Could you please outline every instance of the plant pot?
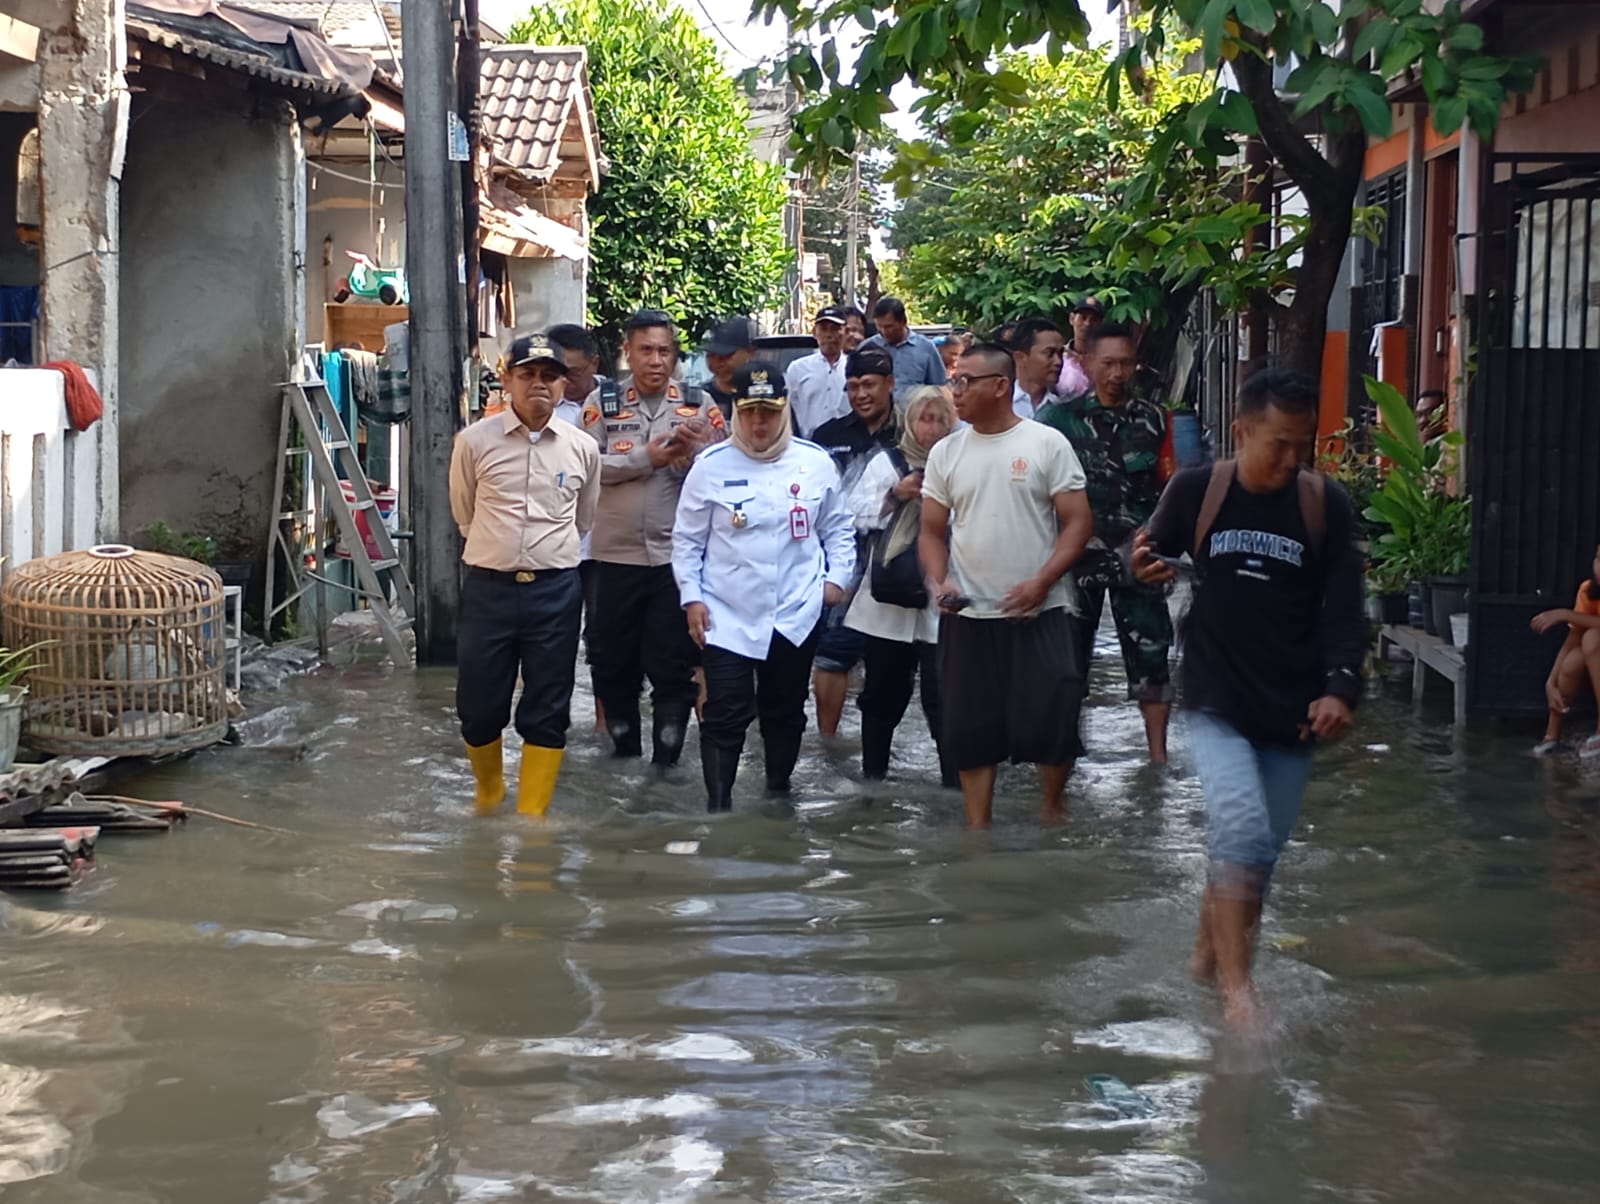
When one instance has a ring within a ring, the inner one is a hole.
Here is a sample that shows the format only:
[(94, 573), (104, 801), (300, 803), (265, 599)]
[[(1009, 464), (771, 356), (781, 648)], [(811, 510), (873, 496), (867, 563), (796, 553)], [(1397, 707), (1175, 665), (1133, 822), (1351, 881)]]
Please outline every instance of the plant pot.
[(1459, 612), (1451, 615), (1450, 620), (1452, 642), (1455, 646), (1463, 648), (1467, 646), (1469, 638), (1470, 618), (1466, 612)]
[(15, 759), (20, 739), (23, 713), (23, 705), (27, 692), (27, 687), (14, 686), (0, 690), (0, 773), (8, 772)]
[(1380, 593), (1376, 598), (1380, 622), (1390, 625), (1406, 625), (1409, 621), (1409, 599), (1407, 593), (1397, 592)]
[(1431, 617), (1433, 622), (1432, 633), (1446, 639), (1451, 639), (1451, 616), (1466, 610), (1468, 586), (1465, 579), (1458, 577), (1438, 577), (1429, 580)]
[(1431, 596), (1426, 582), (1417, 581), (1411, 584), (1408, 591), (1408, 622), (1411, 627), (1423, 629), (1430, 634), (1435, 633), (1431, 625)]

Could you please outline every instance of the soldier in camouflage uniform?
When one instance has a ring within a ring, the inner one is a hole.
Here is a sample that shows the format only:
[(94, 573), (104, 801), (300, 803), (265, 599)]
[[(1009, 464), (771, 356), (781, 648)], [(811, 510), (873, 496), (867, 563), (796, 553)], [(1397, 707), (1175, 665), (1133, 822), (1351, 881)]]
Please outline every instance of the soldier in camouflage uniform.
[(1155, 763), (1166, 762), (1166, 734), (1172, 696), (1169, 663), (1174, 630), (1164, 590), (1135, 582), (1117, 550), (1152, 517), (1162, 490), (1158, 461), (1165, 431), (1165, 414), (1158, 404), (1135, 394), (1130, 386), (1137, 368), (1136, 335), (1125, 324), (1105, 322), (1085, 334), (1084, 363), (1094, 389), (1043, 408), (1037, 418), (1066, 435), (1082, 463), (1095, 522), (1094, 537), (1073, 571), (1083, 599), (1082, 664), (1088, 665), (1107, 592), (1121, 646), (1131, 698), (1141, 704), (1150, 758)]

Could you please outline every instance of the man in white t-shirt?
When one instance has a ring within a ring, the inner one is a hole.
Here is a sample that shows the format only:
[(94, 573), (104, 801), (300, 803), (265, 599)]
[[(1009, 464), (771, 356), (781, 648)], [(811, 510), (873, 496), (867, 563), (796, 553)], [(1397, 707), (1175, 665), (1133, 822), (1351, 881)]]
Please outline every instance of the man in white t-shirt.
[(968, 826), (989, 826), (998, 764), (1006, 759), (1039, 764), (1044, 823), (1064, 819), (1064, 787), (1079, 751), (1078, 724), (1083, 673), (1074, 630), (1072, 588), (1065, 576), (1086, 546), (1093, 528), (1084, 472), (1068, 440), (1052, 428), (1020, 418), (1013, 409), (1014, 365), (1010, 352), (996, 344), (977, 344), (963, 355), (950, 382), (959, 416), (969, 425), (934, 445), (923, 481), (921, 562), (942, 610), (939, 645), (945, 747), (961, 778)]

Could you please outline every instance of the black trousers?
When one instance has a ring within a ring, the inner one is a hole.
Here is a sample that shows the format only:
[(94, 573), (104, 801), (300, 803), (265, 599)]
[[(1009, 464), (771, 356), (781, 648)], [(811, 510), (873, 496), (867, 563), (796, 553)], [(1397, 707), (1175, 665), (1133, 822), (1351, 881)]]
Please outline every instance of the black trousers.
[(596, 601), (596, 561), (590, 559), (580, 562), (579, 569), (584, 610), (582, 632), (582, 640), (586, 657), (589, 651)]
[(569, 725), (582, 602), (578, 569), (540, 570), (531, 583), (517, 584), (509, 575), (489, 573), (469, 566), (464, 569), (458, 637), (458, 679), (456, 701), (462, 736), (468, 745), (482, 746), (500, 737), (511, 715), (511, 703), (520, 670), (524, 686), (515, 714), (516, 730), (525, 742), (543, 747), (564, 748)]
[(806, 707), (813, 658), (821, 630), (819, 625), (798, 647), (774, 632), (765, 659), (757, 660), (707, 644), (703, 657), (707, 693), (701, 725), (702, 745), (709, 745), (736, 760), (742, 750), (750, 721), (759, 719), (760, 729), (767, 751), (768, 779), (788, 780), (806, 724)]
[(693, 675), (699, 652), (689, 635), (671, 566), (637, 566), (598, 561), (594, 565), (594, 602), (589, 628), (591, 642), (589, 660), (594, 692), (606, 712), (608, 725), (625, 723), (632, 729), (639, 727), (640, 693), (646, 677), (652, 686), (652, 701), (658, 709), (675, 705), (692, 707), (699, 693)]
[(1007, 760), (1054, 766), (1071, 763), (1083, 752), (1078, 734), (1083, 672), (1078, 660), (1079, 640), (1073, 617), (1064, 609), (1052, 609), (1024, 620), (970, 618), (948, 614), (940, 617), (940, 678), (944, 693), (944, 750), (958, 771), (998, 765)]
[(865, 679), (858, 703), (862, 716), (883, 722), (891, 729), (897, 727), (908, 708), (919, 671), (921, 704), (931, 731), (937, 740), (942, 738), (940, 696), (938, 670), (938, 647), (936, 643), (895, 641), (869, 635), (866, 640), (865, 661)]

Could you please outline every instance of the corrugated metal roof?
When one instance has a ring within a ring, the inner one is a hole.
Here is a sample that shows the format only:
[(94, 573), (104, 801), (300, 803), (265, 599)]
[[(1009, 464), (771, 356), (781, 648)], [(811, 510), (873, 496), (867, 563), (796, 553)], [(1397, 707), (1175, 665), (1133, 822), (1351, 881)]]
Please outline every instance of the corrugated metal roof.
[(155, 23), (128, 17), (127, 25), (128, 32), (139, 39), (194, 59), (237, 71), (290, 90), (330, 95), (359, 95), (357, 90), (341, 82), (285, 68), (265, 53), (255, 54), (227, 47), (189, 35), (184, 35)]
[(492, 140), (497, 158), (533, 180), (545, 183), (554, 177), (563, 160), (562, 144), (584, 156), (583, 172), (597, 183), (598, 156), (587, 89), (586, 52), (582, 47), (517, 46), (485, 48), (480, 71), (480, 97), (483, 133)]

